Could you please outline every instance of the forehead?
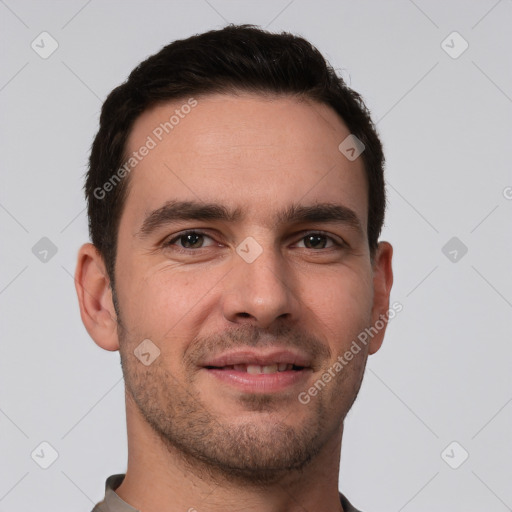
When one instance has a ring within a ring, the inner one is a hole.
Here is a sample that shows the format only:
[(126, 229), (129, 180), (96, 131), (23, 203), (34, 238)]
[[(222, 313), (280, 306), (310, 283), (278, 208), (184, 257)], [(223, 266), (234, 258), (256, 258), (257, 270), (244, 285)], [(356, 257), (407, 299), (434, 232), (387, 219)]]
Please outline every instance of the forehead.
[(127, 142), (127, 156), (138, 153), (137, 162), (130, 172), (128, 192), (123, 215), (132, 224), (140, 224), (149, 211), (157, 209), (170, 200), (189, 200), (223, 204), (231, 208), (241, 208), (251, 212), (253, 221), (268, 225), (272, 213), (277, 214), (291, 204), (338, 203), (355, 210), (366, 231), (367, 213), (367, 183), (362, 158), (350, 162), (337, 148), (350, 132), (338, 115), (326, 105), (285, 96), (265, 97), (253, 94), (230, 95), (214, 94), (164, 103), (147, 110), (136, 120)]

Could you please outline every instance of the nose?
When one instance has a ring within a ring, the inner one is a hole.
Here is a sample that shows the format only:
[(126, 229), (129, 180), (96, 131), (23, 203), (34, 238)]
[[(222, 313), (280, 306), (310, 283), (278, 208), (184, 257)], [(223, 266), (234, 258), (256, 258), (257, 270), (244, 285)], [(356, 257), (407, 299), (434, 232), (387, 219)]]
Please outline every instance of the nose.
[(286, 320), (288, 324), (298, 319), (300, 303), (296, 294), (296, 284), (290, 270), (277, 252), (269, 248), (265, 248), (261, 254), (250, 264), (237, 254), (234, 255), (233, 269), (226, 275), (227, 282), (224, 289), (223, 308), (224, 316), (228, 321), (239, 324), (248, 323), (263, 328), (269, 328), (274, 322)]

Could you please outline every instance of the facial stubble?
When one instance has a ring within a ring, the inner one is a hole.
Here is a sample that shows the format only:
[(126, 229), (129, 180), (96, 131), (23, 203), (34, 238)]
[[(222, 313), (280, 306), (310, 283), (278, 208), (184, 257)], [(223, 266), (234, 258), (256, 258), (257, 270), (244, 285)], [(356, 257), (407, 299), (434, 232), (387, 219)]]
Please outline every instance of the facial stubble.
[[(260, 486), (278, 483), (290, 477), (292, 472), (301, 472), (315, 459), (329, 441), (342, 427), (343, 419), (355, 400), (362, 380), (350, 378), (351, 372), (364, 372), (356, 365), (346, 369), (308, 404), (300, 404), (295, 394), (291, 398), (296, 404), (283, 403), (282, 397), (271, 394), (242, 394), (235, 406), (259, 416), (257, 421), (226, 420), (209, 408), (195, 384), (197, 375), (184, 363), (185, 378), (172, 374), (163, 352), (151, 365), (145, 366), (132, 353), (140, 340), (125, 329), (118, 312), (118, 330), (122, 366), (127, 396), (136, 406), (141, 415), (154, 432), (172, 457), (177, 457), (187, 470), (214, 482), (224, 479)], [(244, 345), (243, 341), (251, 340), (254, 347), (259, 344), (256, 330), (251, 330), (251, 335), (209, 339), (195, 341), (200, 348), (221, 344), (228, 338), (232, 341), (236, 338), (238, 346)], [(294, 422), (293, 407), (308, 408), (308, 414), (299, 422)], [(309, 344), (317, 347), (326, 360), (330, 351), (316, 339)], [(344, 407), (335, 404), (344, 394)], [(304, 341), (304, 333), (295, 333)], [(347, 381), (350, 386), (354, 389), (346, 389)]]

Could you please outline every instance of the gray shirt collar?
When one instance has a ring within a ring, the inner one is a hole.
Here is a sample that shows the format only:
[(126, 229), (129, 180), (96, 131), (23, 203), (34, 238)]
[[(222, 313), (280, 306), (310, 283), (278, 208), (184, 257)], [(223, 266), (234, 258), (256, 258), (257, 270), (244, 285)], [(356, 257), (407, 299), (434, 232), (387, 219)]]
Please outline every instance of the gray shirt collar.
[[(107, 478), (105, 486), (105, 496), (104, 500), (96, 505), (92, 512), (140, 512), (120, 498), (115, 491), (121, 484), (126, 474), (115, 474)], [(340, 493), (340, 500), (345, 512), (361, 512), (355, 508), (343, 494)]]

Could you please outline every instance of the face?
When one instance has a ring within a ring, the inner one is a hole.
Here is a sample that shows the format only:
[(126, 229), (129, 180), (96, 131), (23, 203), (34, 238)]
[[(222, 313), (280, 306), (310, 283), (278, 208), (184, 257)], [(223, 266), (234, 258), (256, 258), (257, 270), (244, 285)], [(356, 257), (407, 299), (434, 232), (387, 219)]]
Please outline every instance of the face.
[[(342, 423), (359, 390), (368, 353), (378, 349), (369, 342), (339, 372), (332, 369), (362, 331), (374, 323), (386, 301), (376, 304), (366, 229), (368, 204), (367, 184), (361, 157), (351, 162), (337, 148), (350, 133), (334, 111), (324, 105), (282, 97), (272, 99), (246, 94), (240, 96), (214, 95), (199, 97), (193, 109), (180, 108), (187, 101), (164, 104), (147, 111), (136, 121), (127, 144), (129, 154), (152, 140), (155, 144), (131, 172), (129, 189), (120, 223), (116, 265), (116, 285), (120, 350), (127, 392), (138, 412), (165, 444), (190, 459), (237, 477), (265, 480), (290, 469), (303, 467), (324, 449), (341, 430)], [(331, 379), (307, 400), (299, 400), (331, 368)], [(182, 114), (167, 134), (161, 127), (178, 108)], [(133, 355), (143, 340), (146, 364)]]

